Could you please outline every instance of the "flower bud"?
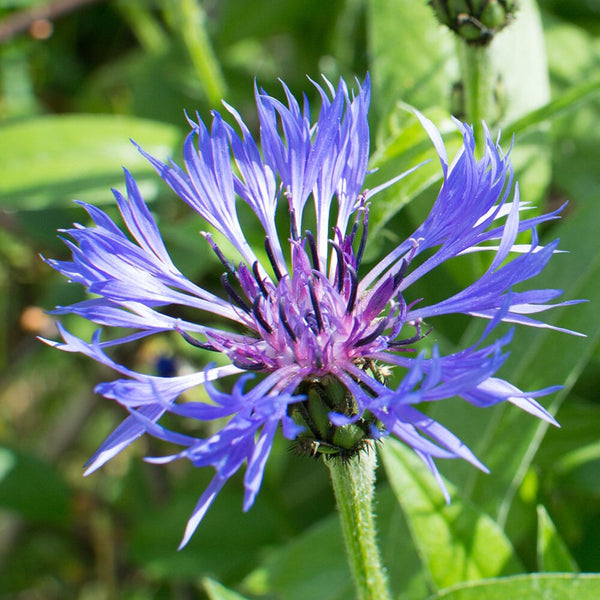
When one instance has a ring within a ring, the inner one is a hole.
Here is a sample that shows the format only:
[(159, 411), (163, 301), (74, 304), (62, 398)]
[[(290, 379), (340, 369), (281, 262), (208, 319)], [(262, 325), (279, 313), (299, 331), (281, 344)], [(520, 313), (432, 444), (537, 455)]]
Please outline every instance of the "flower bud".
[(430, 0), (430, 4), (434, 10), (439, 21), (451, 29), (468, 43), (475, 45), (485, 45), (489, 43), (495, 34), (511, 22), (518, 7), (516, 0)]
[(296, 423), (305, 429), (292, 443), (292, 450), (299, 454), (314, 456), (323, 455), (327, 457), (336, 456), (346, 460), (361, 451), (369, 448), (370, 426), (376, 423), (376, 419), (367, 413), (355, 423), (335, 426), (330, 420), (329, 413), (334, 412), (350, 417), (357, 412), (356, 401), (339, 382), (330, 377), (326, 377), (319, 380), (304, 382), (300, 387), (307, 400), (291, 407), (291, 415)]

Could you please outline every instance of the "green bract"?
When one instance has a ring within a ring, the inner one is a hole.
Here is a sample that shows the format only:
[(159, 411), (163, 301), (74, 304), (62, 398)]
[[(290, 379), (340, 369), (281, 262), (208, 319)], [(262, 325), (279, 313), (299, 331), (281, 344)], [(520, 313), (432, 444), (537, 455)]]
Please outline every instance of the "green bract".
[(489, 43), (495, 34), (511, 22), (518, 7), (518, 3), (514, 0), (430, 0), (430, 4), (433, 8), (440, 22), (454, 31), (468, 43), (475, 45), (485, 45)]

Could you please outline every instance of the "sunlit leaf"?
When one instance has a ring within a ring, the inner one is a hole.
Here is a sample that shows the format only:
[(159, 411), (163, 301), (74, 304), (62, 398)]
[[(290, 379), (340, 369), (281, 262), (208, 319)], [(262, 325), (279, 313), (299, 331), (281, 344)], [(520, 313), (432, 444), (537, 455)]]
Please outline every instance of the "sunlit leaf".
[(414, 452), (396, 440), (388, 438), (382, 448), (383, 462), (392, 487), (406, 517), (413, 540), (429, 573), (432, 585), (439, 589), (459, 582), (522, 572), (522, 567), (514, 552), (512, 545), (499, 526), (487, 515), (461, 498), (459, 491), (450, 486), (449, 491), (452, 497), (452, 504), (447, 504), (438, 484)]
[(544, 572), (578, 572), (579, 568), (570, 553), (564, 541), (558, 532), (548, 513), (544, 506), (537, 506), (538, 522), (537, 548), (538, 570)]
[[(164, 158), (170, 154), (180, 138), (180, 130), (167, 124), (133, 118), (102, 115), (70, 115), (31, 118), (3, 126), (0, 130), (0, 147), (4, 149), (0, 156), (0, 205), (14, 210), (47, 208), (68, 205), (74, 198), (87, 201), (100, 202), (112, 201), (111, 186), (122, 187), (122, 165), (131, 170), (141, 182), (142, 188), (149, 193), (156, 190), (156, 178), (152, 168), (130, 142), (130, 138), (141, 144), (151, 154)], [(145, 179), (150, 179), (151, 183), (146, 185)]]
[(428, 600), (482, 600), (505, 600), (509, 599), (528, 600), (596, 600), (600, 595), (600, 575), (588, 574), (577, 575), (563, 574), (529, 574), (503, 578), (488, 581), (468, 583), (456, 586), (449, 590), (441, 591)]
[(245, 600), (245, 597), (227, 588), (215, 580), (208, 578), (204, 578), (202, 582), (210, 600)]
[(515, 21), (498, 34), (491, 44), (492, 64), (499, 75), (498, 91), (503, 109), (502, 123), (506, 123), (546, 104), (550, 99), (550, 88), (547, 67), (546, 49), (540, 13), (535, 0), (521, 0)]
[(526, 132), (544, 121), (552, 119), (564, 113), (574, 109), (588, 101), (593, 97), (600, 94), (600, 78), (595, 78), (590, 81), (586, 81), (568, 90), (556, 99), (551, 101), (537, 109), (530, 112), (505, 126), (506, 132), (519, 133)]
[(450, 31), (440, 25), (434, 16), (433, 10), (424, 2), (415, 2), (411, 0), (371, 0), (368, 4), (368, 37), (373, 69), (374, 99), (376, 112), (383, 117), (390, 113), (397, 102), (401, 101), (420, 107), (441, 106), (449, 110), (452, 87), (458, 78), (458, 65), (455, 52), (455, 41)]
[[(511, 347), (511, 355), (504, 371), (512, 382), (524, 389), (538, 389), (557, 384), (564, 384), (564, 389), (541, 402), (552, 412), (556, 412), (589, 359), (600, 336), (600, 321), (595, 307), (600, 300), (600, 288), (597, 283), (600, 276), (600, 256), (597, 251), (597, 237), (596, 224), (600, 216), (600, 203), (591, 203), (580, 207), (552, 231), (552, 237), (561, 237), (561, 248), (570, 249), (571, 254), (555, 256), (535, 282), (537, 288), (556, 287), (563, 289), (565, 299), (586, 298), (591, 302), (564, 308), (547, 315), (547, 321), (588, 334), (588, 340), (546, 329), (517, 328)], [(494, 409), (476, 410), (466, 403), (450, 402), (433, 405), (431, 414), (461, 436), (491, 470), (491, 475), (481, 474), (474, 469), (449, 461), (442, 466), (443, 470), (465, 494), (504, 524), (514, 496), (537, 450), (547, 428), (546, 424), (504, 403)]]
[[(409, 170), (419, 166), (416, 170), (397, 183), (377, 194), (370, 205), (369, 222), (372, 241), (377, 240), (377, 234), (400, 210), (427, 189), (441, 183), (442, 171), (439, 160), (430, 138), (408, 105), (400, 105), (390, 116), (389, 128), (391, 133), (388, 138), (381, 142), (371, 160), (370, 167), (376, 172), (369, 176), (368, 185), (373, 188)], [(446, 136), (446, 143), (450, 157), (458, 150), (462, 139), (456, 127), (450, 120), (450, 114), (440, 109), (425, 110), (426, 116), (434, 121)]]

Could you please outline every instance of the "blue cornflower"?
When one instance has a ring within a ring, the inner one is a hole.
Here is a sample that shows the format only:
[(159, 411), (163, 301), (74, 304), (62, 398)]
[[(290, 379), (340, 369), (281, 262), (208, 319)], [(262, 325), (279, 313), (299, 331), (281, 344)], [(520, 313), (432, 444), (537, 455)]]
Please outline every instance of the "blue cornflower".
[[(224, 267), (221, 294), (214, 294), (188, 280), (174, 265), (133, 177), (125, 170), (127, 196), (113, 190), (128, 235), (97, 207), (82, 203), (96, 226), (67, 229), (72, 261), (47, 260), (51, 266), (95, 295), (92, 299), (56, 309), (57, 314), (75, 313), (103, 327), (134, 330), (128, 336), (102, 341), (99, 330), (88, 343), (59, 327), (64, 342), (48, 342), (62, 350), (82, 353), (115, 370), (122, 378), (96, 386), (97, 392), (123, 405), (131, 413), (91, 457), (87, 473), (94, 471), (144, 433), (184, 447), (172, 456), (147, 459), (158, 464), (186, 457), (196, 466), (211, 466), (217, 472), (190, 517), (182, 545), (187, 542), (226, 480), (246, 462), (244, 510), (253, 505), (278, 426), (299, 452), (350, 455), (384, 435), (392, 434), (411, 446), (441, 483), (434, 459), (460, 457), (485, 470), (473, 453), (452, 433), (417, 409), (416, 404), (458, 396), (479, 407), (507, 401), (553, 424), (554, 420), (534, 398), (557, 388), (526, 393), (494, 375), (506, 359), (510, 333), (488, 343), (491, 332), (500, 321), (549, 328), (531, 315), (565, 303), (548, 305), (561, 291), (549, 289), (514, 292), (510, 288), (540, 273), (556, 249), (557, 241), (540, 247), (534, 227), (557, 216), (557, 212), (521, 220), (520, 213), (530, 207), (520, 201), (509, 160), (487, 133), (485, 155), (477, 161), (472, 128), (458, 123), (465, 144), (450, 165), (439, 131), (425, 117), (418, 115), (439, 155), (445, 179), (430, 213), (421, 226), (377, 264), (359, 276), (368, 233), (370, 199), (384, 187), (401, 179), (406, 173), (371, 191), (364, 188), (369, 152), (368, 110), (371, 86), (368, 77), (353, 95), (344, 84), (316, 86), (323, 103), (314, 123), (306, 99), (302, 108), (284, 84), (286, 104), (256, 89), (256, 103), (260, 125), (260, 147), (235, 109), (224, 104), (238, 127), (231, 126), (215, 111), (210, 132), (202, 121), (193, 122), (183, 147), (185, 168), (164, 163), (140, 150), (171, 189), (233, 246), (235, 256), (227, 256), (210, 233), (202, 234)], [(164, 332), (175, 332), (201, 350), (223, 354), (229, 363), (185, 375), (159, 376), (135, 372), (111, 359), (105, 349)], [(411, 285), (446, 260), (480, 250), (494, 255), (487, 272), (461, 291), (433, 305), (411, 295)], [(458, 312), (490, 320), (477, 344), (443, 357), (435, 347), (429, 357), (418, 351), (427, 318)], [(174, 432), (158, 424), (164, 412), (197, 421), (228, 419), (218, 432), (205, 438)], [(236, 209), (241, 201), (250, 206), (265, 232), (262, 263), (247, 240)], [(186, 390), (203, 384), (212, 402), (175, 402)], [(276, 224), (276, 211), (282, 202), (290, 216), (284, 232)], [(237, 376), (229, 393), (216, 388), (213, 381)], [(198, 321), (176, 317), (180, 307), (197, 310)], [(396, 388), (388, 382), (391, 366), (404, 373)], [(516, 244), (517, 234), (531, 231), (531, 245)], [(225, 328), (203, 323), (229, 322)]]

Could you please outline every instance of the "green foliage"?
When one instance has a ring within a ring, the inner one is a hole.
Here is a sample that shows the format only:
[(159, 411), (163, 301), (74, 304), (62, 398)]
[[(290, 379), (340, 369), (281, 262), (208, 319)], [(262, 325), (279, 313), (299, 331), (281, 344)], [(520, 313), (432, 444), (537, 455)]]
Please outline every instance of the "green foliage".
[[(371, 206), (372, 236), (366, 259), (372, 261), (411, 231), (432, 205), (442, 174), (430, 141), (411, 111), (415, 107), (440, 127), (451, 157), (461, 143), (449, 115), (465, 116), (455, 38), (439, 24), (427, 3), (402, 0), (269, 1), (115, 0), (79, 6), (51, 22), (50, 38), (38, 35), (35, 28), (11, 32), (0, 48), (0, 568), (1, 598), (206, 598), (210, 600), (314, 598), (340, 600), (352, 597), (352, 585), (326, 470), (320, 463), (289, 455), (285, 440), (278, 439), (255, 507), (242, 514), (242, 482), (236, 479), (223, 491), (187, 549), (175, 552), (189, 513), (212, 473), (183, 465), (159, 467), (142, 464), (141, 457), (173, 450), (141, 440), (97, 473), (82, 479), (82, 464), (124, 415), (91, 394), (95, 384), (111, 376), (96, 364), (47, 349), (34, 336), (55, 337), (53, 318), (43, 310), (84, 298), (80, 290), (56, 277), (37, 255), (65, 258), (54, 231), (88, 219), (73, 199), (101, 204), (112, 211), (110, 187), (123, 188), (122, 165), (135, 173), (176, 262), (193, 279), (211, 288), (219, 274), (198, 231), (206, 226), (169, 193), (129, 141), (130, 137), (156, 156), (180, 158), (186, 111), (206, 119), (224, 96), (254, 128), (253, 82), (281, 96), (276, 77), (284, 79), (294, 92), (314, 96), (305, 77), (362, 78), (368, 69), (373, 79), (371, 188), (406, 169), (422, 167), (378, 196)], [(524, 0), (513, 24), (498, 34), (489, 49), (496, 77), (492, 112), (487, 119), (508, 148), (515, 133), (514, 162), (522, 198), (550, 211), (569, 199), (562, 219), (542, 231), (542, 241), (560, 237), (567, 254), (557, 255), (535, 284), (565, 289), (564, 299), (586, 298), (590, 302), (550, 313), (552, 325), (582, 331), (586, 339), (547, 330), (518, 329), (503, 375), (527, 390), (562, 383), (563, 390), (541, 401), (555, 413), (563, 428), (551, 428), (507, 405), (482, 411), (455, 400), (424, 409), (462, 437), (492, 472), (486, 476), (467, 464), (440, 461), (452, 500), (447, 506), (434, 480), (409, 450), (390, 439), (383, 444), (377, 505), (380, 546), (394, 597), (402, 600), (494, 598), (585, 600), (600, 596), (600, 577), (576, 572), (600, 572), (597, 542), (600, 532), (600, 317), (600, 257), (597, 228), (600, 217), (600, 12), (587, 1)], [(125, 363), (149, 370), (161, 355), (176, 356), (182, 369), (204, 368), (193, 350), (166, 336), (162, 343), (140, 341)], [(483, 266), (466, 256), (421, 285), (418, 294), (435, 299), (470, 280)], [(480, 330), (452, 320), (435, 325), (431, 338), (447, 349), (475, 340)], [(0, 18), (8, 19), (47, 1), (0, 2)], [(90, 327), (72, 318), (67, 324), (78, 335), (90, 336)], [(257, 226), (251, 221), (247, 237), (261, 241)]]
[(314, 527), (296, 537), (287, 545), (271, 552), (261, 566), (250, 574), (244, 584), (250, 593), (259, 595), (274, 594), (292, 600), (300, 600), (304, 598), (317, 597), (327, 600), (341, 600), (352, 594), (353, 586), (345, 557), (343, 540), (337, 515), (333, 514)]
[(438, 594), (429, 600), (478, 600), (482, 598), (489, 600), (503, 600), (507, 598), (518, 598), (522, 600), (593, 600), (600, 592), (600, 575), (579, 575), (557, 574), (552, 575), (538, 574), (511, 577), (457, 586), (451, 590)]
[(70, 491), (64, 479), (54, 466), (48, 463), (41, 458), (4, 447), (0, 447), (0, 506), (10, 510), (24, 519), (36, 523), (64, 524), (67, 520), (70, 508)]
[(245, 600), (243, 596), (226, 588), (216, 581), (209, 578), (204, 578), (203, 583), (210, 600)]
[(448, 505), (437, 483), (424, 468), (418, 457), (402, 443), (389, 438), (384, 445), (382, 454), (387, 475), (396, 497), (406, 516), (411, 536), (434, 589), (440, 589), (461, 582), (512, 574), (521, 572), (523, 568), (510, 542), (498, 524), (480, 509), (464, 500), (455, 486), (447, 485), (453, 502)]
[(578, 568), (567, 547), (564, 541), (561, 537), (546, 510), (543, 506), (538, 506), (538, 527), (537, 546), (538, 568), (539, 572), (577, 572)]
[(181, 136), (179, 130), (170, 125), (128, 117), (108, 115), (53, 115), (22, 120), (4, 125), (0, 132), (0, 147), (12, 149), (0, 156), (0, 169), (4, 174), (0, 183), (0, 201), (3, 207), (18, 210), (46, 209), (71, 203), (73, 198), (95, 203), (104, 203), (111, 200), (110, 188), (121, 186), (122, 178), (121, 166), (126, 164), (142, 182), (146, 180), (155, 181), (153, 169), (136, 150), (130, 139), (142, 145), (146, 150), (164, 158), (172, 154)]

